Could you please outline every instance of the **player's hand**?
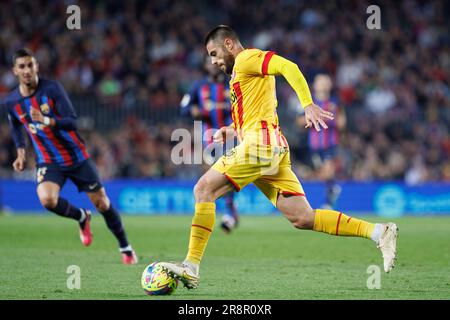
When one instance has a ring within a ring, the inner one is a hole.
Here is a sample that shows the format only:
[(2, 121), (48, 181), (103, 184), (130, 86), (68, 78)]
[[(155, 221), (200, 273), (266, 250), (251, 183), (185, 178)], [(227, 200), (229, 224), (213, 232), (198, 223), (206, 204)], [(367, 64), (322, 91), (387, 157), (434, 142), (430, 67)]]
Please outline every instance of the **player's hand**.
[(44, 117), (41, 112), (41, 111), (37, 109), (32, 107), (30, 110), (30, 115), (32, 120), (35, 122), (43, 123), (44, 121)]
[(231, 126), (227, 126), (219, 129), (213, 136), (213, 140), (215, 143), (224, 144), (228, 136), (234, 136), (235, 132), (234, 128)]
[(13, 166), (14, 170), (19, 172), (24, 170), (25, 168), (26, 163), (26, 159), (22, 157), (17, 157), (15, 161), (13, 162)]
[(329, 128), (328, 127), (325, 122), (324, 119), (334, 120), (334, 116), (333, 113), (324, 110), (316, 104), (313, 103), (305, 107), (305, 116), (306, 124), (305, 128), (308, 128), (314, 126), (314, 127), (317, 131), (321, 131), (321, 126), (325, 129)]

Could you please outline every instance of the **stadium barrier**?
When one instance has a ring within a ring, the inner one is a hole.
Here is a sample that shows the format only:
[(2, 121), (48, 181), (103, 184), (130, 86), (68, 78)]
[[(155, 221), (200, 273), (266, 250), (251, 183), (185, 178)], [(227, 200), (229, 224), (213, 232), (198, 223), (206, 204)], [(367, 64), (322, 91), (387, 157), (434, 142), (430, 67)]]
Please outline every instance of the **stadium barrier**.
[[(388, 183), (374, 182), (370, 183), (350, 182), (341, 182), (342, 192), (336, 206), (337, 210), (352, 214), (374, 214), (383, 216), (396, 217), (404, 214), (413, 215), (422, 215), (426, 214), (441, 215), (450, 214), (450, 183), (429, 183), (416, 186), (409, 186), (402, 183)], [(140, 214), (144, 215), (159, 214), (190, 214), (194, 212), (193, 190), (194, 182), (190, 181), (156, 180), (115, 180), (104, 182), (107, 192), (113, 203), (123, 214)], [(35, 191), (36, 185), (31, 181), (9, 180), (0, 180), (0, 203), (4, 209), (13, 213), (43, 213)], [(236, 195), (236, 204), (240, 213), (244, 215), (270, 215), (278, 212), (256, 187), (250, 185)], [(310, 203), (315, 208), (320, 207), (325, 199), (326, 188), (322, 182), (304, 182), (303, 186)], [(61, 194), (75, 204), (82, 207), (93, 208), (85, 194), (79, 193), (74, 185), (69, 181), (66, 185)], [(218, 213), (223, 212), (225, 205), (222, 198), (217, 203)]]

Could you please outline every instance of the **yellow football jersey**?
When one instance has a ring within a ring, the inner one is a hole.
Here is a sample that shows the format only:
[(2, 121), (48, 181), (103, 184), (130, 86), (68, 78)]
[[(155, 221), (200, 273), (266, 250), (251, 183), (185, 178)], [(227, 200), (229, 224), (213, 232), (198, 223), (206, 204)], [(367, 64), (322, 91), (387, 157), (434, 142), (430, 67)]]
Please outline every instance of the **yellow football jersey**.
[(275, 76), (267, 74), (268, 66), (270, 60), (274, 53), (270, 51), (264, 51), (257, 49), (246, 49), (239, 53), (236, 58), (230, 82), (230, 98), (232, 105), (232, 112), (233, 125), (240, 141), (253, 142), (266, 145), (288, 146), (286, 140), (282, 134), (279, 125), (278, 116), (276, 110), (278, 102), (276, 97)]

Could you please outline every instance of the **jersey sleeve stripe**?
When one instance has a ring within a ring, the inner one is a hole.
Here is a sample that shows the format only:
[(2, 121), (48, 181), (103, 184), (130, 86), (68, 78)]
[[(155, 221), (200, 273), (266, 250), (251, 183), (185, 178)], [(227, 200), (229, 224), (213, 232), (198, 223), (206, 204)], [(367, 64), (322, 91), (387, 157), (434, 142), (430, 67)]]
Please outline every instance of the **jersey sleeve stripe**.
[(261, 73), (264, 75), (267, 75), (268, 73), (268, 67), (270, 60), (275, 53), (276, 52), (270, 51), (268, 51), (265, 55), (262, 65), (262, 69)]

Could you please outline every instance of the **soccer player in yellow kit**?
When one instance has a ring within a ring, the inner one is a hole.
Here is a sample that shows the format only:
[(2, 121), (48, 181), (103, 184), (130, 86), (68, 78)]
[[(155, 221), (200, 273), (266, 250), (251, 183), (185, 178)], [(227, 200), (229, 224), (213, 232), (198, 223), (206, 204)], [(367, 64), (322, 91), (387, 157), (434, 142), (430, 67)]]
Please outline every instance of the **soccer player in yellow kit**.
[(199, 266), (215, 223), (215, 201), (228, 192), (234, 190), (238, 191), (253, 182), (296, 228), (317, 231), (340, 236), (355, 236), (374, 240), (381, 251), (384, 261), (384, 269), (387, 273), (394, 267), (398, 229), (394, 223), (375, 224), (347, 216), (341, 212), (330, 210), (312, 209), (307, 200), (301, 184), (291, 169), (289, 146), (280, 128), (276, 109), (275, 76), (282, 75), (295, 91), (305, 111), (306, 126), (319, 131), (327, 128), (326, 119), (333, 119), (333, 114), (322, 109), (313, 102), (306, 80), (296, 64), (270, 51), (243, 48), (236, 33), (229, 26), (219, 25), (208, 33), (205, 39), (205, 45), (212, 62), (227, 74), (231, 75), (230, 88), (233, 125), (221, 128), (214, 136), (216, 142), (225, 142), (224, 136), (237, 134), (240, 144), (219, 159), (199, 180), (194, 189), (195, 203), (195, 213), (192, 221), (188, 254), (182, 263), (161, 262), (163, 268), (170, 275), (181, 280), (188, 289), (197, 288), (199, 281)]

